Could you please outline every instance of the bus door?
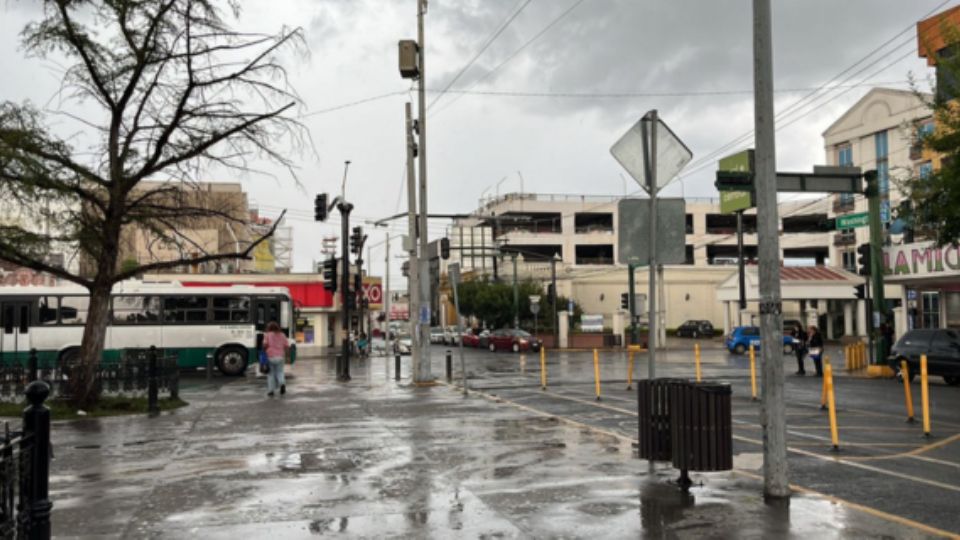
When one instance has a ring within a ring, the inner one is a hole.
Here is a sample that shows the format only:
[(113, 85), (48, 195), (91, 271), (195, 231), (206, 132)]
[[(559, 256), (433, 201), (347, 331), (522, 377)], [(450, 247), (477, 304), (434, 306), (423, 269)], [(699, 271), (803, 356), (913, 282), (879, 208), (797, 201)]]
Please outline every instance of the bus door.
[(31, 301), (10, 301), (0, 301), (0, 351), (5, 359), (14, 359), (26, 362), (27, 355), (31, 347), (29, 330), (31, 325)]
[(257, 337), (257, 348), (259, 351), (262, 347), (263, 337), (266, 327), (269, 322), (274, 321), (281, 324), (281, 299), (268, 297), (253, 297), (253, 308), (255, 328)]

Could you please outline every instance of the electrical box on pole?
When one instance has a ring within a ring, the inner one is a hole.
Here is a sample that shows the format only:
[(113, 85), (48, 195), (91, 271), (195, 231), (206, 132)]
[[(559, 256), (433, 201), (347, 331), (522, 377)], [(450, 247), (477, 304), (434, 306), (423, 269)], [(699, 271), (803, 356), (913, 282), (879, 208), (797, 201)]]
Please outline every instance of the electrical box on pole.
[(398, 44), (399, 54), (399, 70), (402, 78), (407, 79), (418, 79), (420, 75), (419, 62), (419, 48), (416, 40), (400, 40)]

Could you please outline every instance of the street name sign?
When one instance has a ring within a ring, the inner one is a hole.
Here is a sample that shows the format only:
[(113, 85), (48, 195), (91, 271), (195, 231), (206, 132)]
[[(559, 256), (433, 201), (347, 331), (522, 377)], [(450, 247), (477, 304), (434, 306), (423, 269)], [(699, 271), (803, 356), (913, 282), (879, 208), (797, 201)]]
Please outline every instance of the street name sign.
[[(736, 191), (720, 190), (720, 211), (724, 214), (733, 213), (755, 207), (754, 191), (750, 190)], [(719, 160), (718, 171), (737, 173), (749, 173), (752, 177), (754, 160), (754, 152), (751, 148), (723, 158)]]
[(850, 229), (869, 226), (869, 213), (865, 212), (839, 216), (836, 217), (836, 230), (846, 229)]

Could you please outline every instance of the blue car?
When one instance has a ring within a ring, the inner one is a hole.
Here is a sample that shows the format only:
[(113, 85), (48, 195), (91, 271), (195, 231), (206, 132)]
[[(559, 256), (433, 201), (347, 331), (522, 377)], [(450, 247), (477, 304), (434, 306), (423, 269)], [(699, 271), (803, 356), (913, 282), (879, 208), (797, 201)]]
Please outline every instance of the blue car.
[[(753, 326), (742, 326), (734, 328), (730, 335), (726, 339), (726, 346), (729, 352), (740, 354), (744, 354), (749, 348), (752, 343), (756, 352), (760, 350), (760, 331), (759, 327)], [(794, 352), (796, 346), (796, 342), (794, 338), (785, 334), (783, 337), (783, 354), (790, 354)]]

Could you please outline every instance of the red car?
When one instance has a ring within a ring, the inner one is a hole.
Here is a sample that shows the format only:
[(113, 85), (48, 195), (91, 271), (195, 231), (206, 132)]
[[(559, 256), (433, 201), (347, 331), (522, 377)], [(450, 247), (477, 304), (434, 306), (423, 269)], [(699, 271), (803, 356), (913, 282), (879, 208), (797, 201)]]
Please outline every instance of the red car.
[(488, 339), (488, 346), (489, 350), (494, 352), (498, 350), (510, 350), (514, 352), (529, 351), (538, 351), (542, 344), (534, 337), (530, 334), (522, 330), (506, 329), (500, 329), (491, 333)]
[(461, 340), (464, 347), (471, 347), (475, 348), (479, 346), (479, 336), (475, 334), (471, 331), (465, 331), (461, 337)]

